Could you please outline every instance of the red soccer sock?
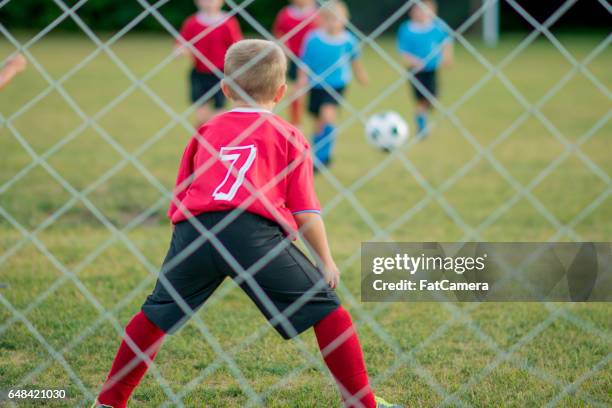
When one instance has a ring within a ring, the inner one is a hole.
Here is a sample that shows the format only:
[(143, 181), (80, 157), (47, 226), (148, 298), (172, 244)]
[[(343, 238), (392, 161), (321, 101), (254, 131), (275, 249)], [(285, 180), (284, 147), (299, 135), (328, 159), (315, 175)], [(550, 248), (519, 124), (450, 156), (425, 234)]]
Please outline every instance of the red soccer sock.
[[(110, 371), (98, 397), (98, 402), (118, 408), (125, 408), (128, 400), (132, 393), (143, 377), (148, 367), (147, 363), (139, 358), (126, 341), (122, 340)], [(148, 319), (142, 311), (134, 315), (126, 327), (125, 332), (142, 352), (147, 355), (153, 360), (162, 344), (165, 333)]]
[(294, 125), (295, 126), (300, 126), (302, 117), (302, 97), (299, 97), (295, 99), (290, 103), (290, 123)]
[(349, 313), (341, 306), (313, 326), (318, 343), (327, 365), (339, 386), (346, 407), (375, 408), (376, 404), (373, 393), (370, 387), (367, 372), (363, 358), (362, 350)]

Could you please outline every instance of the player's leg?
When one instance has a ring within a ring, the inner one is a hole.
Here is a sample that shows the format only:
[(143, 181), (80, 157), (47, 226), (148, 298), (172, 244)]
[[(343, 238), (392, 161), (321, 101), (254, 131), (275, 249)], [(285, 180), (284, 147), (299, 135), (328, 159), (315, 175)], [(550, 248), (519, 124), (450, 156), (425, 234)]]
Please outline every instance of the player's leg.
[(411, 83), (415, 100), (415, 110), (414, 117), (416, 129), (416, 135), (417, 139), (422, 139), (425, 135), (425, 130), (427, 122), (427, 112), (428, 110), (425, 87), (423, 83), (423, 72), (419, 72), (414, 75), (413, 82)]
[(222, 112), (225, 107), (226, 103), (226, 99), (220, 87), (220, 82), (222, 80), (215, 76), (211, 78), (211, 82), (209, 86), (211, 90), (217, 89), (212, 98), (213, 109), (210, 115), (206, 120), (207, 121), (216, 115)]
[(428, 134), (428, 117), (432, 107), (431, 103), (431, 99), (436, 97), (436, 79), (435, 71), (421, 71), (415, 75), (415, 83), (413, 83), (414, 96), (416, 100), (415, 113), (416, 134), (418, 139), (424, 139)]
[(133, 316), (125, 328), (124, 337), (120, 344), (109, 372), (97, 398), (97, 403), (116, 408), (124, 408), (133, 391), (144, 375), (150, 364), (154, 359), (165, 338), (165, 332), (151, 322), (141, 310)]
[[(176, 225), (170, 246), (154, 289), (143, 304), (140, 311), (132, 317), (125, 329), (125, 333), (105, 382), (98, 396), (98, 402), (117, 408), (124, 408), (135, 387), (139, 384), (162, 344), (166, 335), (175, 333), (190, 317), (183, 307), (187, 307), (191, 312), (195, 312), (213, 292), (224, 279), (224, 275), (219, 274), (211, 259), (209, 243), (204, 243), (193, 251), (184, 249), (200, 236), (195, 227), (188, 222), (183, 222)], [(177, 299), (182, 299), (182, 305), (178, 304)], [(166, 278), (165, 284), (162, 275)]]
[(313, 326), (318, 345), (325, 362), (337, 383), (345, 406), (350, 407), (376, 407), (373, 390), (371, 388), (361, 346), (349, 312), (340, 305), (336, 310), (330, 313)]
[(210, 109), (206, 106), (206, 101), (204, 101), (204, 74), (199, 72), (194, 67), (189, 75), (190, 99), (191, 104), (195, 106), (195, 127), (198, 128), (206, 119), (211, 114), (207, 111)]
[(429, 111), (431, 106), (428, 100), (423, 97), (417, 100), (415, 108), (415, 120), (417, 132), (417, 138), (422, 139), (426, 137), (428, 133), (427, 124)]
[(203, 73), (199, 72), (194, 69), (191, 73), (191, 102), (196, 105), (195, 114), (196, 128), (207, 122), (218, 113), (219, 110), (223, 107), (225, 100), (219, 86), (220, 79), (214, 73)]
[[(325, 282), (321, 273), (298, 248), (285, 238), (276, 223), (246, 212), (219, 234), (219, 238), (249, 275), (249, 279), (245, 280), (240, 273), (235, 271), (219, 256), (218, 262), (221, 268), (239, 284), (281, 336), (286, 339), (291, 339), (314, 325), (314, 331), (324, 359), (338, 386), (346, 406), (371, 408), (377, 406), (369, 382), (360, 344), (349, 313), (342, 307), (334, 290)], [(266, 260), (258, 268), (248, 269), (262, 260)]]
[(323, 136), (323, 126), (320, 117), (320, 111), (323, 99), (323, 90), (319, 88), (313, 88), (309, 91), (308, 110), (309, 112), (314, 119), (314, 131), (311, 139), (311, 143), (314, 159), (314, 171), (317, 172), (320, 165), (325, 165), (318, 154), (318, 151), (320, 147), (320, 143)]
[[(299, 95), (294, 97), (290, 104), (290, 109), (289, 113), (290, 123), (297, 127), (301, 127), (302, 123), (303, 113), (303, 108), (305, 99), (305, 95)], [(290, 86), (291, 86), (290, 95), (296, 95), (296, 91), (299, 90), (293, 82)]]
[[(297, 96), (291, 101), (289, 109), (289, 120), (294, 126), (299, 127), (301, 126), (303, 106), (304, 102), (304, 95), (299, 95), (301, 96)], [(288, 69), (288, 79), (291, 85), (291, 91), (288, 95), (295, 95), (295, 93), (298, 89), (296, 88), (295, 83), (297, 79), (297, 74), (298, 70), (297, 66), (294, 61), (290, 61)]]
[[(318, 113), (316, 125), (316, 132), (313, 138), (313, 151), (317, 159), (324, 165), (328, 166), (331, 164), (333, 148), (334, 147), (337, 133), (335, 124), (337, 119), (339, 103), (335, 95), (330, 93), (326, 90), (320, 88), (317, 103)], [(338, 95), (342, 97), (344, 88), (335, 90)]]
[(331, 164), (333, 148), (335, 144), (336, 134), (336, 128), (335, 124), (337, 116), (337, 105), (334, 103), (324, 103), (320, 109), (318, 124), (319, 132), (315, 138), (317, 147), (316, 153), (320, 161), (327, 166)]

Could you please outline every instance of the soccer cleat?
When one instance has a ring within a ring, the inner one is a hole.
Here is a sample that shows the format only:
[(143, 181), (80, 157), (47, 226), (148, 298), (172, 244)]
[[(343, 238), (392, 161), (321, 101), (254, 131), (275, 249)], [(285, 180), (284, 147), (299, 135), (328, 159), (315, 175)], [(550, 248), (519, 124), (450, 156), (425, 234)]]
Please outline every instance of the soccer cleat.
[(390, 403), (386, 401), (382, 398), (377, 396), (375, 396), (376, 408), (403, 408), (402, 406), (395, 404)]

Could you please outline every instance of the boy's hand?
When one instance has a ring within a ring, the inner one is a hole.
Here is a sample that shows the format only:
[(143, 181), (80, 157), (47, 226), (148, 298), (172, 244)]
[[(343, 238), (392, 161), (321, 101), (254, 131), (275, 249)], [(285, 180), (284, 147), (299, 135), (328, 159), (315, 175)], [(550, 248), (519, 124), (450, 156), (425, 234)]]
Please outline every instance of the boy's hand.
[(424, 63), (422, 60), (414, 58), (412, 62), (411, 67), (415, 72), (421, 71), (424, 67)]
[(336, 263), (332, 260), (323, 264), (320, 268), (323, 274), (325, 281), (329, 284), (331, 288), (335, 289), (339, 283), (340, 277), (340, 272), (335, 264)]
[(454, 59), (454, 54), (453, 47), (452, 43), (448, 43), (444, 46), (443, 51), (442, 66), (446, 67), (450, 67), (453, 65)]
[(186, 57), (190, 57), (191, 56), (191, 52), (189, 48), (185, 45), (180, 45), (180, 44), (175, 46), (175, 50), (177, 51), (179, 55)]
[(358, 82), (363, 86), (368, 86), (369, 84), (369, 77), (365, 71), (361, 71), (359, 75), (357, 77)]
[(404, 53), (401, 54), (402, 58), (402, 61), (407, 68), (413, 70), (414, 72), (418, 72), (424, 68), (424, 63), (421, 59), (414, 56), (410, 54)]
[(316, 260), (318, 268), (322, 274), (325, 281), (329, 284), (331, 288), (336, 288), (340, 278), (340, 273), (333, 259), (327, 242), (327, 238), (324, 225), (320, 214), (304, 212), (293, 215), (299, 228), (302, 237), (310, 247), (311, 252)]

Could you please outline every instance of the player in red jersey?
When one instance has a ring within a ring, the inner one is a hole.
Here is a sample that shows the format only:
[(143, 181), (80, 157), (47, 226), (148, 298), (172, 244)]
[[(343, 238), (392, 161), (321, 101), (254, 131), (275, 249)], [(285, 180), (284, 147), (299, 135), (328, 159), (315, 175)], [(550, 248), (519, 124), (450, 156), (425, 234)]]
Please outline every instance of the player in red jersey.
[[(242, 33), (237, 19), (222, 11), (224, 0), (196, 0), (199, 11), (185, 20), (182, 26), (180, 33), (182, 40), (192, 43), (195, 53), (189, 46), (185, 45), (181, 39), (177, 40), (177, 46), (182, 54), (189, 56), (193, 59), (193, 67), (190, 73), (190, 97), (192, 103), (197, 103), (196, 118), (197, 126), (203, 124), (222, 109), (225, 104), (225, 98), (219, 85), (224, 67), (224, 59), (227, 49), (234, 43), (242, 39)], [(208, 106), (209, 102), (213, 104), (213, 110)]]
[[(289, 340), (312, 326), (324, 359), (339, 387), (345, 406), (372, 408), (393, 406), (374, 396), (370, 386), (360, 344), (349, 314), (341, 305), (334, 289), (338, 283), (340, 274), (330, 253), (317, 197), (314, 191), (312, 160), (309, 144), (299, 130), (271, 112), (286, 92), (286, 59), (281, 48), (272, 42), (261, 40), (243, 40), (229, 48), (226, 57), (222, 92), (234, 102), (234, 110), (218, 115), (200, 128), (185, 150), (180, 165), (174, 199), (167, 214), (175, 224), (171, 244), (155, 287), (138, 312), (130, 321), (108, 376), (93, 407), (125, 408), (127, 401), (157, 353), (166, 335), (176, 332), (228, 276), (237, 282), (282, 337)], [(292, 243), (297, 227), (319, 265), (314, 264)], [(242, 100), (236, 86), (249, 96), (249, 102)]]
[[(318, 27), (318, 21), (316, 0), (291, 0), (289, 5), (280, 10), (276, 17), (273, 27), (273, 33), (276, 38), (282, 39), (284, 45), (290, 53), (299, 58), (301, 54), (304, 40), (307, 34)], [(304, 95), (294, 97), (290, 105), (290, 122), (299, 127), (301, 123)], [(288, 70), (288, 78), (293, 82), (297, 81), (298, 68), (294, 61), (290, 59)]]

